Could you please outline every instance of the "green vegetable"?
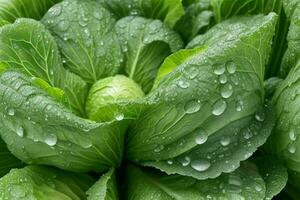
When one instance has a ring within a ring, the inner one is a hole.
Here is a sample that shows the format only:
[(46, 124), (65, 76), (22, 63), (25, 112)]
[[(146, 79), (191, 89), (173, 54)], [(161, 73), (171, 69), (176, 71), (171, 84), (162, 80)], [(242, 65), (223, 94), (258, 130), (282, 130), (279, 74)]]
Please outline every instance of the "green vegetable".
[(299, 30), (300, 0), (48, 0), (3, 0), (0, 5), (0, 200), (119, 200), (256, 200), (287, 199), (300, 200), (299, 113), (300, 69)]

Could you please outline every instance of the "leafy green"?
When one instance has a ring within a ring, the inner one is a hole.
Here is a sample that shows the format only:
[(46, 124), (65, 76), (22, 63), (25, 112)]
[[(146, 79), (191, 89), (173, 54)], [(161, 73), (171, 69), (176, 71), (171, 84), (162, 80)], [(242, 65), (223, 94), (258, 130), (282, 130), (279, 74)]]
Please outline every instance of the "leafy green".
[(103, 171), (113, 166), (119, 166), (122, 157), (124, 132), (127, 123), (126, 120), (103, 123), (98, 123), (80, 118), (76, 116), (67, 108), (63, 105), (59, 103), (43, 90), (35, 86), (32, 79), (22, 73), (9, 71), (6, 71), (0, 75), (0, 96), (2, 97), (0, 107), (0, 122), (1, 136), (8, 146), (8, 149), (17, 157), (23, 161), (30, 164), (42, 164), (53, 165), (63, 169), (74, 171)]
[[(11, 23), (15, 21), (16, 19), (24, 17), (28, 18), (39, 19), (40, 19), (49, 8), (56, 3), (60, 2), (62, 0), (41, 0), (37, 1), (33, 0), (6, 0), (0, 2), (0, 20), (4, 20)], [(60, 12), (59, 10), (55, 10), (54, 12)]]
[[(61, 52), (63, 61), (65, 67), (79, 76), (89, 83), (93, 83), (102, 78), (113, 75), (119, 72), (120, 64), (122, 56), (119, 43), (113, 31), (115, 20), (111, 14), (98, 3), (90, 0), (85, 1), (77, 0), (66, 0), (61, 3), (57, 4), (48, 11), (43, 18), (42, 21), (51, 32), (55, 38)], [(59, 14), (50, 10), (62, 10)]]
[(154, 19), (159, 19), (171, 27), (173, 27), (180, 18), (184, 13), (184, 10), (180, 0), (100, 0), (105, 6), (119, 18), (131, 15), (136, 16), (141, 16)]
[(8, 174), (0, 179), (0, 199), (13, 199), (24, 200), (32, 199), (55, 200), (76, 200), (85, 199), (85, 191), (91, 186), (93, 179), (87, 175), (77, 174), (72, 173), (58, 170), (54, 168), (38, 166), (28, 166), (21, 169), (14, 169)]
[(224, 174), (215, 179), (199, 180), (187, 177), (176, 175), (166, 175), (150, 169), (144, 169), (131, 165), (128, 167), (127, 178), (128, 183), (127, 196), (126, 194), (128, 200), (141, 200), (139, 199), (147, 200), (154, 199), (158, 200), (187, 199), (191, 200), (220, 199), (228, 200), (237, 199), (263, 200), (265, 196), (266, 188), (264, 181), (253, 164), (245, 163), (240, 168), (233, 172), (228, 174)]
[(172, 53), (180, 49), (183, 45), (179, 35), (166, 26), (158, 20), (147, 19), (140, 17), (125, 17), (118, 21), (116, 25), (116, 31), (122, 46), (122, 49), (125, 55), (124, 68), (125, 74), (130, 78), (136, 81), (143, 89), (146, 94), (152, 87), (159, 67), (165, 58)]
[(88, 198), (86, 199), (91, 200), (117, 200), (118, 198), (118, 193), (116, 183), (116, 179), (114, 169), (111, 169), (99, 179), (87, 192)]
[(198, 45), (207, 47), (204, 51), (200, 51), (197, 56), (191, 51), (191, 58), (187, 59), (182, 63), (179, 62), (177, 67), (160, 81), (157, 87), (147, 97), (149, 105), (136, 121), (134, 126), (129, 130), (127, 158), (147, 166), (152, 166), (168, 173), (177, 173), (201, 179), (218, 177), (220, 173), (233, 171), (239, 166), (239, 162), (248, 158), (260, 146), (265, 142), (271, 131), (274, 123), (270, 106), (263, 108), (264, 90), (263, 82), (264, 74), (264, 67), (267, 61), (270, 50), (270, 46), (276, 23), (276, 15), (272, 13), (266, 16), (259, 15), (252, 17), (235, 18), (224, 22), (211, 29), (204, 35), (197, 38)]

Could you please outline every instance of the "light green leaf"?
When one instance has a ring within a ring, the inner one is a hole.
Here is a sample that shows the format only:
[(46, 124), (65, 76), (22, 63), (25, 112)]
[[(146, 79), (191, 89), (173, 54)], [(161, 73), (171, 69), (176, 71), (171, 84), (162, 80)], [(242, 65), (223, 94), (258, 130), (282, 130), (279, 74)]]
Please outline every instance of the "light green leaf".
[[(85, 1), (77, 0), (66, 0), (61, 3), (57, 4), (49, 10), (43, 18), (42, 21), (52, 33), (61, 51), (64, 64), (65, 67), (85, 80), (86, 82), (93, 83), (104, 77), (114, 75), (119, 72), (120, 64), (122, 57), (120, 46), (113, 31), (115, 20), (111, 14), (97, 2), (89, 0)], [(60, 14), (52, 11), (52, 10), (61, 10)]]
[(275, 157), (268, 157), (264, 156), (266, 157), (260, 157), (256, 159), (255, 160), (256, 165), (257, 164), (259, 171), (265, 182), (266, 186), (266, 193), (265, 200), (270, 200), (275, 196), (281, 192), (286, 185), (288, 179), (288, 175), (287, 170)]
[(284, 8), (286, 12), (289, 17), (290, 21), (289, 31), (286, 39), (287, 41), (288, 47), (282, 59), (281, 67), (280, 69), (279, 76), (283, 78), (286, 77), (290, 70), (296, 65), (299, 60), (300, 56), (300, 37), (299, 33), (300, 29), (300, 1), (296, 0), (283, 0), (284, 2)]
[[(132, 80), (122, 75), (116, 75), (116, 76), (104, 78), (95, 83), (91, 88), (88, 95), (86, 105), (86, 109), (89, 119), (96, 121), (110, 121), (116, 119), (123, 118), (124, 116), (129, 117), (135, 117), (137, 114), (130, 114), (136, 109), (132, 109), (129, 105), (130, 102), (145, 96), (142, 90), (139, 85)], [(120, 110), (122, 106), (126, 110)]]
[(56, 44), (53, 38), (43, 25), (37, 21), (30, 19), (19, 19), (13, 24), (9, 24), (2, 27), (0, 33), (0, 64), (6, 68), (20, 69), (30, 75), (36, 77), (41, 78), (48, 82), (52, 86), (60, 86), (62, 77), (64, 77), (60, 58)]
[[(39, 1), (33, 0), (5, 0), (0, 2), (0, 20), (4, 20), (13, 23), (16, 19), (24, 17), (29, 18), (37, 19), (41, 19), (44, 14), (50, 7), (56, 3), (62, 1), (60, 0), (37, 0)], [(57, 13), (60, 10), (56, 10)]]
[(66, 108), (62, 104), (58, 103), (43, 90), (35, 86), (30, 78), (18, 72), (5, 71), (0, 77), (0, 94), (1, 98), (0, 111), (0, 120), (1, 136), (8, 146), (8, 149), (17, 157), (26, 163), (52, 165), (66, 170), (83, 172), (88, 171), (104, 171), (108, 169), (112, 166), (118, 167), (122, 158), (124, 134), (127, 124), (126, 118), (120, 121), (114, 121), (107, 123), (98, 123), (83, 119), (74, 115)]
[(92, 183), (93, 179), (87, 175), (77, 174), (72, 173), (58, 170), (54, 168), (38, 166), (28, 166), (21, 169), (15, 169), (11, 170), (8, 174), (0, 179), (0, 199), (10, 199), (27, 200), (32, 199), (55, 200), (77, 200), (86, 199), (85, 194), (85, 190), (87, 190)]
[(149, 200), (153, 199), (158, 200), (174, 200), (172, 199), (181, 200), (206, 200), (211, 199), (234, 200), (238, 200), (242, 199), (249, 200), (263, 200), (265, 195), (265, 183), (257, 171), (255, 165), (248, 163), (242, 165), (239, 169), (231, 173), (222, 175), (216, 179), (198, 180), (188, 177), (176, 175), (168, 175), (149, 169), (145, 169), (130, 165), (127, 171), (127, 200)]
[(118, 193), (117, 189), (116, 180), (114, 169), (111, 169), (101, 177), (90, 189), (86, 192), (88, 196), (87, 200), (118, 200)]
[(171, 27), (173, 27), (175, 24), (181, 17), (184, 13), (184, 10), (180, 0), (100, 0), (105, 6), (119, 18), (131, 15), (136, 16), (142, 16), (148, 18), (155, 19), (159, 19)]
[(158, 20), (147, 19), (140, 17), (125, 17), (117, 22), (116, 27), (116, 31), (119, 39), (122, 45), (122, 49), (125, 55), (125, 68), (124, 70), (128, 77), (134, 80), (142, 86), (143, 90), (147, 93), (151, 88), (159, 67), (165, 58), (172, 53), (182, 48), (183, 44), (179, 35), (166, 26)]
[(239, 165), (240, 161), (247, 159), (260, 146), (265, 142), (271, 131), (274, 123), (270, 106), (264, 107), (264, 87), (263, 83), (264, 73), (264, 67), (267, 61), (277, 18), (273, 12), (266, 16), (260, 15), (252, 17), (239, 17), (221, 23), (204, 35), (198, 40), (201, 45), (207, 46), (206, 50), (180, 64), (159, 83), (158, 87), (149, 94), (147, 98), (149, 106), (142, 113), (129, 132), (127, 157), (132, 160), (148, 166), (154, 166), (168, 173), (177, 173), (203, 179), (216, 177), (222, 172), (229, 172), (235, 170)]
[(0, 178), (10, 171), (13, 168), (22, 167), (23, 165), (23, 163), (12, 155), (7, 148), (6, 145), (0, 137)]

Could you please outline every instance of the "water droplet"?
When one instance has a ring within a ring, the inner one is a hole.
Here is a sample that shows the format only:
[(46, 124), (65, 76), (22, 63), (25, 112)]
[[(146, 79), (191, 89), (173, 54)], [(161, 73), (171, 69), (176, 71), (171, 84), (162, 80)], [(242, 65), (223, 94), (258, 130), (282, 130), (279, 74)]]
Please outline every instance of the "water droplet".
[(167, 160), (167, 164), (172, 165), (173, 163), (173, 161), (171, 160)]
[(118, 113), (115, 117), (116, 120), (118, 121), (122, 121), (124, 118), (124, 114), (122, 113)]
[(258, 121), (263, 122), (265, 119), (265, 112), (264, 114), (263, 110), (259, 110), (255, 115), (255, 119)]
[(289, 137), (291, 141), (296, 141), (297, 137), (295, 132), (294, 129), (291, 129), (289, 133)]
[(160, 152), (165, 148), (164, 145), (159, 144), (159, 146), (158, 144), (154, 150), (155, 153), (159, 153)]
[(255, 190), (258, 192), (262, 191), (263, 187), (262, 189), (262, 186), (257, 184), (255, 187)]
[(243, 106), (243, 102), (241, 101), (237, 101), (236, 104), (236, 111), (240, 112), (241, 110), (242, 112)]
[(187, 114), (191, 114), (199, 111), (201, 107), (201, 103), (200, 100), (192, 100), (187, 103), (186, 104), (184, 107), (184, 109)]
[(213, 71), (216, 75), (220, 75), (224, 74), (225, 70), (225, 68), (224, 64), (216, 64), (214, 65), (213, 66)]
[(57, 144), (57, 140), (58, 140), (57, 136), (53, 134), (48, 134), (50, 135), (47, 135), (45, 139), (45, 143), (50, 146), (53, 146)]
[(230, 144), (231, 140), (229, 137), (223, 137), (220, 142), (222, 146), (228, 146)]
[(99, 20), (103, 19), (102, 18), (102, 15), (98, 10), (94, 12), (94, 17)]
[(221, 87), (221, 95), (223, 98), (227, 98), (231, 97), (231, 96), (233, 93), (233, 88), (231, 84), (227, 84)]
[(296, 146), (294, 144), (290, 144), (288, 147), (288, 151), (292, 154), (294, 154), (296, 151)]
[(227, 105), (226, 101), (222, 100), (218, 100), (213, 106), (212, 114), (216, 116), (218, 116), (222, 114), (223, 114), (227, 107)]
[(60, 31), (66, 31), (69, 27), (70, 25), (67, 21), (63, 20), (59, 22), (58, 27)]
[(14, 116), (15, 114), (15, 109), (13, 108), (8, 108), (7, 110), (7, 114), (10, 116)]
[(18, 127), (16, 130), (17, 135), (21, 137), (24, 137), (24, 131), (23, 127)]
[(197, 77), (198, 73), (198, 71), (196, 67), (192, 67), (188, 72), (188, 78), (192, 80)]
[(210, 165), (211, 165), (209, 161), (207, 160), (193, 160), (195, 161), (191, 161), (191, 167), (196, 170), (200, 172), (207, 171), (205, 170), (209, 169)]
[(181, 166), (188, 166), (190, 164), (191, 160), (191, 158), (187, 156), (186, 155), (184, 159), (183, 159), (181, 164), (183, 165)]
[(226, 75), (224, 74), (223, 74), (219, 76), (219, 81), (222, 85), (223, 84), (227, 83), (228, 80)]
[(208, 139), (208, 135), (206, 131), (204, 129), (200, 128), (196, 130), (197, 134), (195, 140), (196, 144), (199, 144), (200, 145), (205, 143)]
[(49, 9), (49, 14), (50, 12), (53, 16), (57, 16), (61, 14), (62, 10), (62, 8), (60, 4), (56, 4), (58, 5), (52, 7), (52, 8)]
[(139, 15), (139, 11), (134, 9), (135, 10), (131, 10), (130, 13), (130, 15), (136, 16)]
[(226, 68), (228, 72), (228, 73), (233, 74), (235, 73), (237, 68), (236, 64), (230, 61), (231, 62), (227, 62), (226, 64)]
[(178, 85), (180, 88), (184, 89), (188, 88), (190, 84), (188, 84), (190, 83), (184, 80), (179, 80)]

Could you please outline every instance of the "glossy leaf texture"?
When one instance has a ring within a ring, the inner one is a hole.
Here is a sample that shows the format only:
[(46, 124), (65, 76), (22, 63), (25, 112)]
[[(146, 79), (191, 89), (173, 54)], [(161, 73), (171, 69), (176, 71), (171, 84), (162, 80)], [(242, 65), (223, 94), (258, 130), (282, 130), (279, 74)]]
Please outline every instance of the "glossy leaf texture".
[(87, 82), (91, 84), (102, 78), (113, 75), (119, 72), (120, 68), (120, 64), (122, 57), (120, 45), (113, 31), (115, 20), (111, 13), (104, 8), (97, 2), (89, 0), (85, 1), (77, 0), (67, 0), (55, 5), (51, 10), (56, 10), (60, 9), (61, 13), (52, 12), (49, 10), (43, 18), (42, 21), (54, 36), (61, 52), (64, 65), (66, 68), (78, 75)]
[(87, 200), (115, 200), (119, 199), (118, 194), (117, 186), (116, 182), (115, 171), (114, 169), (110, 169), (108, 172), (103, 175), (102, 176), (90, 189), (86, 192), (88, 196)]
[[(138, 168), (138, 167), (131, 165), (128, 167), (127, 182), (127, 200), (148, 200), (152, 199), (159, 200), (185, 199), (194, 200), (220, 199), (225, 200), (239, 199), (252, 200), (262, 200), (268, 198), (268, 194), (269, 186), (273, 187), (265, 182), (255, 165), (251, 163), (243, 163), (240, 168), (229, 174), (223, 174), (216, 179), (199, 180), (189, 177), (177, 175), (168, 175), (149, 169)], [(269, 178), (277, 178), (274, 174), (270, 174)]]
[(162, 21), (149, 19), (138, 17), (125, 17), (118, 21), (116, 25), (116, 31), (121, 44), (124, 55), (124, 70), (126, 75), (140, 85), (147, 94), (152, 87), (154, 80), (157, 74), (159, 67), (167, 56), (183, 47), (183, 44), (179, 35), (161, 22)]
[(275, 129), (269, 140), (268, 146), (270, 151), (275, 154), (284, 161), (288, 169), (295, 171), (299, 173), (300, 171), (300, 160), (299, 151), (300, 143), (298, 131), (299, 131), (299, 126), (297, 125), (300, 116), (298, 111), (300, 110), (299, 104), (300, 98), (299, 100), (300, 66), (299, 64), (292, 68), (286, 79), (278, 86), (276, 91), (273, 97), (273, 101), (275, 105), (276, 113), (276, 117), (277, 121)]
[(10, 171), (13, 168), (22, 167), (24, 164), (14, 156), (13, 156), (7, 148), (6, 145), (2, 139), (0, 139), (0, 178)]
[(173, 27), (180, 18), (184, 13), (184, 10), (180, 0), (98, 0), (107, 8), (112, 12), (119, 18), (127, 16), (140, 16), (153, 19), (159, 19), (168, 25), (168, 26)]
[(137, 120), (129, 132), (128, 138), (127, 157), (132, 160), (141, 164), (155, 167), (170, 174), (176, 173), (202, 179), (218, 177), (222, 172), (230, 172), (238, 168), (240, 161), (244, 160), (251, 156), (254, 151), (265, 142), (270, 133), (274, 123), (271, 109), (269, 105), (264, 106), (264, 88), (263, 84), (264, 70), (270, 52), (271, 42), (273, 36), (277, 17), (273, 12), (266, 16), (260, 15), (253, 17), (244, 17), (234, 18), (221, 23), (193, 42), (197, 46), (205, 46), (206, 50), (187, 54), (184, 62), (180, 63), (160, 81), (158, 85), (147, 97), (148, 106)]
[(300, 42), (300, 34), (299, 36), (300, 26), (299, 24), (300, 20), (300, 1), (296, 0), (288, 1), (290, 0), (284, 0), (284, 8), (290, 20), (289, 33), (288, 31), (287, 39), (288, 47), (286, 51), (282, 60), (281, 67), (279, 72), (279, 76), (283, 78), (285, 78), (288, 74), (291, 69), (296, 65), (299, 60), (300, 54), (300, 46), (299, 48)]
[(73, 111), (79, 115), (84, 116), (84, 108), (85, 100), (88, 90), (87, 84), (79, 77), (77, 75), (65, 70), (63, 67), (62, 62), (56, 42), (48, 30), (42, 24), (35, 20), (22, 18), (24, 19), (17, 19), (15, 23), (6, 25), (0, 30), (0, 43), (1, 47), (0, 52), (0, 61), (2, 69), (19, 69), (31, 76), (42, 79), (48, 83), (50, 87), (58, 87), (64, 90)]
[(87, 175), (77, 174), (72, 173), (55, 169), (55, 168), (40, 166), (28, 166), (21, 169), (14, 169), (10, 171), (10, 173), (0, 179), (0, 199), (8, 199), (29, 200), (33, 199), (54, 200), (77, 200), (86, 199), (85, 195), (85, 191), (92, 185), (93, 179)]
[[(41, 0), (37, 1), (33, 0), (6, 0), (0, 2), (0, 20), (4, 20), (8, 22), (13, 23), (16, 19), (24, 17), (29, 18), (37, 19), (37, 20), (42, 18), (42, 17), (52, 5), (61, 1), (62, 0)], [(57, 12), (61, 12), (58, 10), (54, 11)]]
[(0, 93), (1, 98), (0, 109), (1, 113), (0, 120), (1, 136), (8, 146), (8, 148), (16, 157), (29, 164), (43, 164), (55, 166), (66, 170), (83, 172), (86, 171), (103, 171), (113, 166), (117, 166), (120, 164), (122, 157), (124, 134), (127, 123), (126, 119), (122, 121), (114, 121), (106, 123), (98, 123), (83, 119), (75, 115), (67, 108), (63, 104), (59, 103), (45, 91), (33, 84), (33, 79), (19, 72), (6, 71), (0, 75)]

